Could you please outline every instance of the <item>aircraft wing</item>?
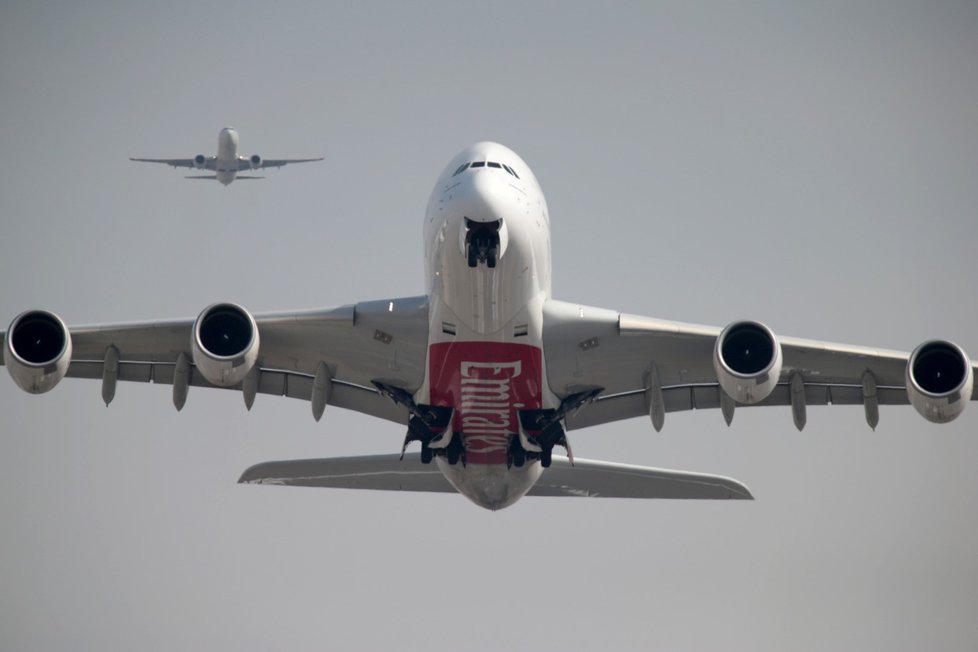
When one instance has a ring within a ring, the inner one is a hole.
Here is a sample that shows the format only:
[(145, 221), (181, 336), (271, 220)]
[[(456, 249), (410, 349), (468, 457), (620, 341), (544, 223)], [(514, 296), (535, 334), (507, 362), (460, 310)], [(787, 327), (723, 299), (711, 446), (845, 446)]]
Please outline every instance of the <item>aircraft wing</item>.
[[(130, 157), (130, 161), (161, 163), (169, 165), (178, 168), (182, 167), (191, 168), (196, 168), (194, 158), (176, 159), (135, 158)], [(216, 157), (212, 156), (206, 158), (202, 169), (211, 170), (216, 170)]]
[(252, 164), (250, 160), (246, 157), (242, 156), (238, 158), (238, 171), (257, 169), (261, 169), (286, 166), (286, 164), (293, 163), (314, 162), (324, 160), (324, 156), (309, 158), (287, 159), (262, 159), (260, 163), (256, 166)]
[[(561, 398), (593, 388), (602, 388), (596, 399), (566, 417), (566, 428), (575, 429), (640, 416), (651, 416), (656, 401), (662, 413), (697, 409), (720, 408), (723, 395), (713, 363), (714, 347), (722, 329), (715, 327), (672, 322), (550, 300), (544, 307), (543, 339), (548, 378), (552, 390)], [(772, 393), (756, 405), (789, 405), (800, 414), (795, 426), (804, 427), (806, 405), (853, 404), (866, 406), (866, 420), (875, 428), (877, 405), (908, 404), (905, 375), (909, 353), (792, 338), (780, 338), (784, 366)], [(978, 364), (969, 361), (974, 374), (978, 375)], [(978, 385), (969, 398), (978, 401)]]
[[(428, 329), (426, 297), (411, 297), (359, 303), (333, 308), (299, 312), (255, 315), (260, 341), (257, 393), (311, 400), (314, 381), (320, 362), (326, 363), (332, 381), (328, 399), (329, 404), (405, 424), (409, 418), (406, 409), (380, 394), (371, 383), (377, 378), (412, 392), (423, 382)], [(102, 380), (106, 374), (106, 361), (113, 346), (118, 354), (117, 380), (173, 384), (178, 360), (183, 353), (189, 362), (190, 387), (217, 387), (205, 379), (192, 363), (191, 336), (194, 319), (78, 327), (70, 328), (72, 354), (66, 377)], [(103, 380), (103, 398), (107, 403), (114, 395), (114, 388), (108, 397)], [(243, 389), (241, 382), (228, 389)]]
[[(553, 456), (552, 464), (529, 491), (528, 496), (596, 497), (662, 499), (753, 499), (748, 488), (735, 480), (719, 476), (579, 459), (572, 465), (566, 457)], [(239, 483), (355, 489), (457, 493), (435, 465), (423, 464), (418, 453), (404, 455), (382, 455), (266, 462), (250, 467), (241, 476)]]

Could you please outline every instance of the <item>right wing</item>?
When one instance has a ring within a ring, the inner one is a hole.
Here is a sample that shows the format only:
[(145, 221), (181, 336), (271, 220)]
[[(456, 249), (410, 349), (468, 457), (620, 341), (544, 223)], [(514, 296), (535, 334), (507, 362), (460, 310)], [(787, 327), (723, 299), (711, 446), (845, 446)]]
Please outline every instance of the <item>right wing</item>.
[(253, 169), (263, 169), (275, 167), (282, 167), (290, 163), (314, 162), (324, 160), (324, 156), (308, 158), (286, 159), (263, 159), (257, 167), (252, 165), (250, 161), (247, 157), (241, 156), (238, 159), (238, 170), (241, 171)]
[[(426, 297), (411, 297), (360, 303), (327, 309), (288, 313), (277, 313), (254, 316), (260, 339), (257, 392), (312, 400), (314, 380), (320, 363), (325, 363), (332, 379), (327, 403), (400, 423), (408, 423), (407, 410), (379, 393), (371, 382), (381, 380), (413, 393), (423, 382), (428, 330)], [(72, 354), (66, 377), (103, 379), (103, 397), (108, 403), (115, 393), (105, 394), (105, 378), (115, 366), (111, 358), (117, 354), (116, 380), (172, 384), (181, 354), (191, 361), (191, 336), (194, 319), (70, 328)], [(214, 388), (191, 363), (189, 385)], [(229, 389), (242, 389), (241, 382)]]
[[(576, 429), (639, 416), (652, 417), (658, 428), (665, 413), (696, 409), (722, 408), (725, 395), (719, 384), (713, 361), (714, 348), (722, 328), (667, 321), (552, 300), (544, 304), (544, 349), (550, 388), (562, 399), (597, 387), (602, 390), (594, 401), (567, 415), (566, 428)], [(772, 392), (755, 405), (792, 405), (798, 429), (804, 427), (804, 406), (838, 404), (865, 405), (867, 421), (875, 428), (878, 405), (906, 405), (909, 401), (905, 377), (909, 353), (794, 338), (780, 338), (784, 366)], [(978, 400), (978, 383), (964, 400)], [(972, 375), (978, 375), (978, 363), (971, 361)], [(734, 403), (729, 404), (731, 418)]]
[[(178, 159), (134, 158), (130, 157), (130, 161), (161, 163), (166, 164), (178, 168), (182, 167), (191, 168), (197, 167), (194, 158)], [(212, 171), (216, 169), (216, 156), (205, 157), (205, 161), (201, 169), (211, 170)]]

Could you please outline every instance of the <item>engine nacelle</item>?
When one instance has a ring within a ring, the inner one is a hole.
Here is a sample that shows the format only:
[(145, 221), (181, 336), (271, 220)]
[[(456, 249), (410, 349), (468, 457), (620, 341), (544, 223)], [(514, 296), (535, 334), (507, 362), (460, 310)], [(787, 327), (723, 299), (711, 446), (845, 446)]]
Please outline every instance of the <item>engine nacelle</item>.
[(66, 375), (71, 359), (72, 347), (70, 335), (63, 321), (53, 313), (40, 310), (31, 310), (20, 314), (11, 323), (7, 331), (4, 346), (4, 363), (16, 384), (28, 393), (39, 394), (49, 391)]
[(199, 154), (194, 157), (193, 161), (194, 163), (194, 167), (198, 169), (204, 169), (206, 161), (206, 156), (203, 154)]
[(714, 351), (714, 367), (720, 386), (732, 399), (744, 404), (755, 404), (769, 396), (778, 382), (781, 372), (783, 360), (780, 344), (773, 332), (765, 325), (751, 321), (732, 322), (725, 327), (717, 339)]
[(259, 169), (262, 164), (262, 158), (259, 154), (254, 154), (250, 156), (249, 161), (252, 169)]
[(960, 347), (948, 341), (934, 340), (923, 343), (912, 352), (906, 368), (906, 387), (909, 401), (920, 414), (933, 423), (947, 423), (956, 418), (964, 409), (971, 397), (973, 389), (973, 372), (970, 359)]
[(233, 386), (241, 382), (256, 363), (259, 349), (259, 334), (256, 322), (249, 312), (242, 307), (232, 303), (220, 303), (209, 306), (200, 313), (193, 326), (191, 341), (193, 361), (202, 375), (212, 384), (223, 387)]

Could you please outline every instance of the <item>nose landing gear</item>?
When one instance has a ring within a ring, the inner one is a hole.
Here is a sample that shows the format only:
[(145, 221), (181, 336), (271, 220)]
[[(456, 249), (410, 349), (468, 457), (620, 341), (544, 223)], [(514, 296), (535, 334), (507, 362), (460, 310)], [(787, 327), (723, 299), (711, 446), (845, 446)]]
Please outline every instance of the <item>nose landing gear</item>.
[(491, 222), (477, 222), (465, 217), (466, 234), (465, 239), (465, 251), (467, 258), (468, 266), (473, 268), (482, 262), (489, 268), (495, 268), (500, 253), (500, 241), (499, 232), (502, 225), (502, 219)]

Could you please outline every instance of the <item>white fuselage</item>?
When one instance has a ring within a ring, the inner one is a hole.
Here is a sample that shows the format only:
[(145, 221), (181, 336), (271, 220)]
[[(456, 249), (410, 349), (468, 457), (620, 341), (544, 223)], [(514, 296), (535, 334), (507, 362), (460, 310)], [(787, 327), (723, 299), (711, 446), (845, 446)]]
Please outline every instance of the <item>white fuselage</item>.
[(219, 134), (215, 173), (217, 180), (224, 185), (228, 185), (234, 180), (237, 173), (239, 137), (237, 131), (232, 127), (224, 127)]
[[(537, 460), (520, 467), (507, 465), (507, 443), (518, 433), (517, 410), (556, 408), (559, 402), (547, 384), (542, 345), (543, 304), (551, 296), (551, 266), (549, 218), (543, 193), (529, 167), (509, 148), (485, 141), (465, 149), (452, 160), (437, 181), (428, 205), (424, 229), (427, 292), (430, 304), (429, 347), (425, 382), (415, 395), (416, 402), (450, 407), (456, 410), (450, 427), (462, 438), (466, 463), (449, 464), (443, 456), (435, 458), (445, 476), (459, 491), (484, 508), (497, 509), (512, 504), (533, 486), (542, 470)], [(472, 267), (466, 253), (466, 233), (488, 223), (498, 235), (498, 255), (493, 267), (482, 262)]]

